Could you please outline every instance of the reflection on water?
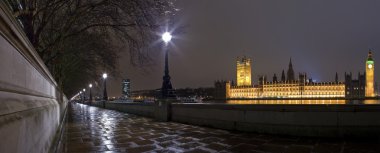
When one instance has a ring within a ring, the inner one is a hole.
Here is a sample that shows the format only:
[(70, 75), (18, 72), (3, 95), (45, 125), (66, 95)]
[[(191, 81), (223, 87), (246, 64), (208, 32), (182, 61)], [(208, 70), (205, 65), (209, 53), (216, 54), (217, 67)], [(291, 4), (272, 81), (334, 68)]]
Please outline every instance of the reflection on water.
[(216, 103), (238, 104), (380, 104), (380, 100), (229, 100), (225, 101), (213, 101)]

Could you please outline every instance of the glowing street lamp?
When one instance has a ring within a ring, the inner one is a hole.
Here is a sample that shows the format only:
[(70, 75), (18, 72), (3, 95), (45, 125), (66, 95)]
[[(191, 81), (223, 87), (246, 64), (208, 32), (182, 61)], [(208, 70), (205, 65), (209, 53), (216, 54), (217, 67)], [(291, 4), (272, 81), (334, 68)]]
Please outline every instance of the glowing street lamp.
[(172, 38), (172, 36), (169, 32), (165, 32), (162, 36), (163, 41), (164, 41), (167, 45), (168, 41), (169, 43)]
[(172, 38), (172, 35), (168, 32), (166, 32), (162, 34), (162, 39), (165, 43), (165, 67), (163, 79), (163, 82), (161, 90), (161, 95), (165, 100), (165, 98), (174, 97), (172, 86), (170, 79), (171, 78), (169, 74), (168, 57), (168, 52), (169, 52), (167, 44), (169, 43)]
[(82, 101), (83, 99), (82, 90), (81, 92), (80, 90), (79, 95), (79, 97)]
[(89, 97), (90, 95), (89, 100), (90, 105), (92, 102), (92, 94), (91, 90), (92, 88), (92, 84), (89, 84), (89, 93), (90, 91), (89, 95), (90, 93)]
[(102, 75), (104, 83), (103, 82), (104, 86), (104, 91), (103, 96), (103, 100), (107, 101), (108, 99), (106, 87), (106, 80), (108, 76), (107, 73), (103, 73), (103, 75)]
[(83, 102), (85, 102), (86, 98), (85, 92), (86, 94), (85, 90), (86, 91), (84, 87), (83, 92)]

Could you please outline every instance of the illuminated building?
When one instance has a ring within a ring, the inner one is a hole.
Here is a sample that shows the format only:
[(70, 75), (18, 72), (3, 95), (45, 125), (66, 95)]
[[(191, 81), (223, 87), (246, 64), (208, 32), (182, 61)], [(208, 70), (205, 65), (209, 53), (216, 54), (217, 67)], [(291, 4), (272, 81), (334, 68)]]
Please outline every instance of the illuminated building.
[(130, 79), (123, 79), (122, 82), (122, 94), (123, 98), (131, 98), (131, 90), (130, 83)]
[(250, 86), (252, 85), (251, 80), (251, 59), (244, 57), (240, 58), (237, 58), (237, 86)]
[(373, 52), (369, 51), (367, 60), (366, 61), (366, 74), (365, 72), (366, 78), (365, 95), (367, 97), (375, 97), (374, 86), (374, 70), (375, 66), (374, 65), (374, 60), (372, 58), (372, 53)]
[(267, 98), (271, 99), (284, 98), (286, 99), (291, 98), (301, 99), (306, 98), (354, 98), (374, 97), (374, 64), (371, 51), (366, 62), (366, 72), (365, 76), (359, 73), (358, 77), (356, 80), (352, 78), (352, 74), (345, 74), (344, 82), (339, 82), (338, 75), (336, 72), (334, 82), (315, 82), (307, 78), (307, 73), (299, 73), (298, 78), (295, 77), (292, 64), (292, 60), (290, 60), (287, 72), (287, 79), (283, 69), (280, 81), (279, 82), (275, 73), (272, 80), (273, 81), (269, 82), (265, 76), (261, 76), (257, 85), (250, 84), (251, 76), (251, 70), (246, 70), (251, 68), (251, 60), (247, 58), (238, 59), (237, 66), (237, 85), (235, 85), (229, 81), (215, 81), (215, 88), (216, 92), (215, 97), (217, 99), (244, 99)]

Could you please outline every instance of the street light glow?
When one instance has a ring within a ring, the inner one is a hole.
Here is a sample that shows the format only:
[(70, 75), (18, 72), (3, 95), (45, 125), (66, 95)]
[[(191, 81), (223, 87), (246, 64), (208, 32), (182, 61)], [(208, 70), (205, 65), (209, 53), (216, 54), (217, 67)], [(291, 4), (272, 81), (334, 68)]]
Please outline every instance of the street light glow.
[(103, 73), (103, 78), (106, 79), (107, 77), (107, 73)]
[(172, 39), (172, 35), (168, 32), (165, 32), (162, 36), (163, 41), (166, 43), (167, 43)]
[(89, 87), (92, 88), (92, 84), (89, 84)]
[(83, 89), (83, 92), (85, 92), (85, 89)]

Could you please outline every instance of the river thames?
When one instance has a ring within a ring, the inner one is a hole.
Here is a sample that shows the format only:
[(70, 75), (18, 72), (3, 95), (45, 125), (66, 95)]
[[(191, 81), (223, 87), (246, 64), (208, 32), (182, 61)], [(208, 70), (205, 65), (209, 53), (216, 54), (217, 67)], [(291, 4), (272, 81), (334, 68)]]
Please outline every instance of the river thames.
[(380, 100), (343, 100), (325, 99), (323, 100), (237, 100), (215, 101), (205, 101), (202, 103), (217, 103), (236, 104), (347, 104), (351, 105), (370, 104), (380, 104)]

